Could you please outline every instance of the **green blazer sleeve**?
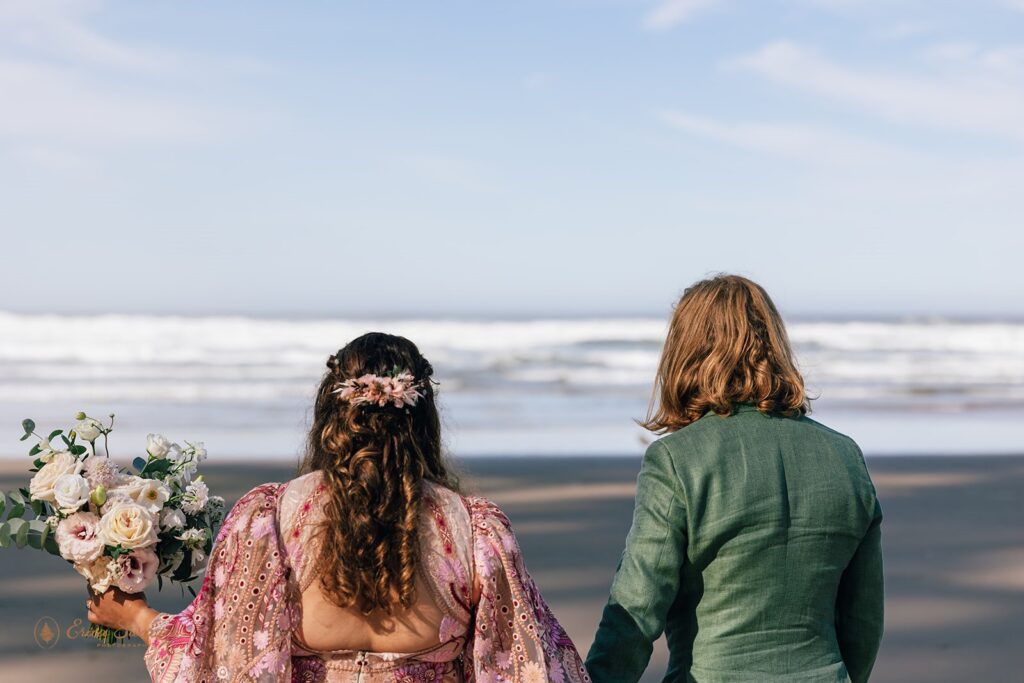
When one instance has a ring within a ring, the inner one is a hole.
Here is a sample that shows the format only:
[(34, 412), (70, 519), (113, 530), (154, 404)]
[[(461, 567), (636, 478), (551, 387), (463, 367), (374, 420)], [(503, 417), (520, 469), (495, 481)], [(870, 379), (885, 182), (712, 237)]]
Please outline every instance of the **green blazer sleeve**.
[(655, 441), (646, 452), (638, 479), (633, 521), (612, 586), (610, 596), (586, 663), (594, 683), (630, 683), (640, 679), (650, 659), (653, 643), (664, 630), (668, 611), (678, 592), (681, 568), (686, 554), (685, 507), (681, 489), (669, 452), (661, 443)]
[(883, 632), (884, 594), (880, 523), (882, 518), (881, 509), (876, 499), (873, 519), (868, 530), (841, 578), (836, 604), (836, 629), (841, 653), (849, 675), (853, 683), (864, 683), (868, 680), (876, 658)]

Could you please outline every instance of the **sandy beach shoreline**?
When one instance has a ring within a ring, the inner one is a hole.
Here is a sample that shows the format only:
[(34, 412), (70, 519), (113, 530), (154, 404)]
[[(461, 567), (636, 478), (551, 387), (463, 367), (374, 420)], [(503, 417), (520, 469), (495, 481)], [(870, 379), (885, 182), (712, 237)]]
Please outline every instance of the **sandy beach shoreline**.
[[(904, 683), (971, 680), (997, 683), (1023, 681), (1024, 655), (1019, 643), (1024, 624), (1024, 456), (904, 456), (867, 459), (884, 508), (887, 594), (886, 633), (873, 681)], [(589, 646), (630, 521), (638, 458), (503, 458), (464, 459), (458, 463), (467, 489), (495, 499), (513, 520), (530, 570), (559, 618), (584, 653)], [(74, 621), (84, 616), (82, 581), (59, 560), (33, 551), (0, 550), (0, 667), (6, 679), (44, 675), (125, 681), (146, 680), (139, 650), (99, 649), (75, 635)], [(210, 487), (232, 501), (255, 483), (288, 479), (294, 470), (289, 464), (217, 465), (206, 468)], [(5, 491), (25, 481), (24, 465), (16, 461), (0, 462), (0, 485)], [(61, 636), (51, 648), (41, 648), (33, 633), (44, 616), (60, 626)], [(175, 588), (153, 596), (156, 607), (177, 612), (187, 601)], [(666, 657), (659, 645), (644, 681), (660, 681)]]

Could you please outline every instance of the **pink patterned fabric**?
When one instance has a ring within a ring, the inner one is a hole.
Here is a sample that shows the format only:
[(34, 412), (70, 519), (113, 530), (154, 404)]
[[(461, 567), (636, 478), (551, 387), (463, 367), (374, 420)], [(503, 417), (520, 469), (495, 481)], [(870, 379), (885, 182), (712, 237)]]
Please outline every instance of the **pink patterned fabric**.
[(416, 653), (314, 652), (305, 649), (292, 635), (301, 620), (300, 595), (316, 576), (315, 529), (324, 491), (317, 472), (287, 483), (260, 485), (241, 498), (229, 514), (220, 532), (201, 589), (194, 602), (178, 615), (161, 614), (152, 624), (145, 660), (153, 682), (167, 683), (300, 681), (304, 683), (469, 683), (582, 683), (589, 680), (575, 647), (551, 613), (526, 570), (509, 520), (494, 504), (481, 498), (464, 498), (445, 488), (425, 482), (420, 524), (421, 571), (436, 603), (444, 613), (436, 645)]

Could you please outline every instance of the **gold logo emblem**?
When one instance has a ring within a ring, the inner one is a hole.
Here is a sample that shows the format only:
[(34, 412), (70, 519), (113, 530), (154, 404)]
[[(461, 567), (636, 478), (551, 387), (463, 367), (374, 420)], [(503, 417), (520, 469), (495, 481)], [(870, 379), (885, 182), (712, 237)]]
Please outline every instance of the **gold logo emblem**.
[(51, 617), (44, 616), (37, 621), (34, 631), (34, 636), (37, 643), (42, 649), (49, 649), (55, 646), (59, 640), (60, 636), (60, 628), (56, 620)]

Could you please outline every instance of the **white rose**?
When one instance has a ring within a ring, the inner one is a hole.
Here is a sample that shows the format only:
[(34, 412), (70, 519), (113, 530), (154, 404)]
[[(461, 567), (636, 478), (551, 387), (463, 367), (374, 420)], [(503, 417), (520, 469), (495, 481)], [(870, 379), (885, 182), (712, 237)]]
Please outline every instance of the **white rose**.
[(172, 444), (167, 438), (159, 434), (149, 434), (147, 437), (147, 451), (153, 458), (163, 458), (170, 452)]
[(146, 508), (134, 502), (120, 501), (105, 511), (100, 521), (100, 533), (106, 545), (119, 546), (128, 549), (132, 549), (146, 547), (157, 542), (157, 531), (153, 524), (152, 516)]
[(70, 514), (75, 512), (89, 501), (90, 488), (86, 479), (79, 474), (65, 474), (58, 477), (53, 484), (53, 491), (54, 501), (62, 513)]
[(74, 430), (79, 437), (88, 442), (93, 442), (102, 434), (102, 426), (97, 420), (87, 417), (76, 423)]
[(81, 471), (82, 463), (69, 453), (61, 451), (53, 454), (51, 461), (43, 466), (32, 478), (29, 487), (31, 499), (55, 503), (53, 487), (58, 478), (66, 474), (76, 474)]
[(172, 507), (167, 507), (160, 513), (160, 526), (164, 529), (180, 529), (184, 527), (186, 520), (184, 513), (180, 510)]

